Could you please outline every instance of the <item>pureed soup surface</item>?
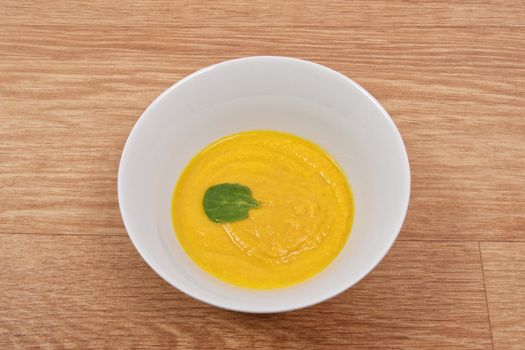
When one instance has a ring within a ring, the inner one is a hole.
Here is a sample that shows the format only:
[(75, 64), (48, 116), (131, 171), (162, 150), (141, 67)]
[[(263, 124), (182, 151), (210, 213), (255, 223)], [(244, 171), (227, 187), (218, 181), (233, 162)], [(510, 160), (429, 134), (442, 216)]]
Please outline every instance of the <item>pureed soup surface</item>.
[[(214, 142), (195, 156), (183, 172), (175, 188), (172, 205), (172, 217), (176, 234), (181, 245), (194, 262), (210, 274), (222, 280), (239, 286), (260, 289), (269, 289), (289, 286), (305, 280), (321, 272), (338, 255), (348, 238), (353, 220), (353, 200), (349, 185), (342, 171), (330, 156), (315, 144), (293, 135), (271, 131), (252, 131), (235, 134)], [(250, 189), (253, 197), (260, 205), (256, 208), (251, 208), (246, 219), (233, 222), (214, 222), (208, 217), (204, 208), (203, 197), (210, 187), (223, 183), (244, 185)]]

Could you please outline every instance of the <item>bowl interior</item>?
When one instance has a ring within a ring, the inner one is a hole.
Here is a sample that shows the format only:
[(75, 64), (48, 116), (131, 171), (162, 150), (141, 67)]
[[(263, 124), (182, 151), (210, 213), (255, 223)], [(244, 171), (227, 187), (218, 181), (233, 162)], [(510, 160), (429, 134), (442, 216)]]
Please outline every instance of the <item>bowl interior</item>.
[[(211, 304), (233, 310), (253, 312), (274, 312), (295, 309), (322, 301), (353, 285), (375, 267), (393, 243), (402, 225), (408, 204), (410, 185), (408, 160), (402, 140), (394, 124), (382, 107), (363, 89), (346, 77), (325, 67), (310, 62), (280, 57), (253, 57), (225, 62), (199, 71), (165, 91), (144, 113), (135, 126), (125, 146), (119, 170), (119, 202), (126, 229), (139, 252), (155, 271), (171, 284), (189, 295)], [(249, 130), (273, 130), (289, 132), (317, 143), (335, 158), (346, 174), (353, 191), (355, 203), (355, 218), (350, 238), (342, 251), (332, 264), (315, 278), (289, 288), (263, 291), (238, 288), (215, 279), (196, 266), (183, 251), (176, 238), (171, 219), (171, 199), (173, 190), (180, 174), (191, 158), (210, 143), (226, 135)]]

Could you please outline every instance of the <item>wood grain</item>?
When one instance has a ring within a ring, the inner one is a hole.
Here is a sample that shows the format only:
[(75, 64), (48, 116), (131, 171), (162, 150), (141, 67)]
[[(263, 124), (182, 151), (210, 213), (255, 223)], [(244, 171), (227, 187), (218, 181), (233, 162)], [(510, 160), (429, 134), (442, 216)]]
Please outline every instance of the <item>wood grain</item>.
[[(0, 239), (0, 349), (115, 349), (120, 348), (239, 349), (522, 349), (525, 339), (525, 102), (525, 2), (496, 0), (479, 1), (411, 0), (236, 1), (144, 0), (111, 2), (96, 0), (90, 2), (57, 0), (45, 1), (0, 1)], [(251, 55), (287, 55), (315, 61), (345, 73), (369, 90), (387, 109), (399, 127), (408, 149), (412, 174), (412, 195), (408, 216), (399, 239), (381, 265), (355, 287), (322, 304), (304, 310), (276, 315), (246, 315), (217, 309), (191, 299), (162, 281), (139, 257), (126, 235), (118, 211), (116, 180), (119, 157), (129, 131), (146, 106), (167, 87), (197, 69), (227, 59)]]
[(525, 80), (523, 34), (521, 29), (393, 28), (386, 34), (382, 28), (331, 28), (317, 29), (291, 28), (284, 32), (266, 28), (152, 28), (145, 33), (142, 29), (105, 27), (67, 27), (17, 26), (0, 33), (0, 50), (7, 53), (0, 62), (1, 125), (0, 130), (0, 194), (5, 200), (0, 203), (0, 232), (43, 233), (123, 234), (116, 198), (116, 177), (119, 155), (131, 127), (146, 106), (165, 88), (200, 67), (233, 57), (260, 54), (276, 54), (302, 57), (326, 64), (354, 78), (372, 92), (384, 105), (398, 124), (407, 145), (412, 168), (413, 188), (410, 210), (401, 239), (438, 240), (525, 240), (525, 179), (523, 175), (525, 144), (525, 100)]
[(210, 2), (185, 0), (173, 1), (144, 0), (138, 1), (127, 0), (115, 2), (99, 0), (87, 2), (62, 0), (47, 2), (37, 2), (25, 0), (2, 2), (0, 6), (0, 24), (57, 24), (76, 25), (80, 24), (142, 26), (154, 26), (163, 27), (171, 25), (178, 26), (234, 26), (252, 24), (271, 26), (341, 26), (380, 26), (391, 25), (446, 26), (481, 25), (500, 26), (503, 22), (507, 25), (524, 26), (525, 3), (518, 1), (511, 2), (503, 0), (481, 1), (464, 0), (458, 1), (437, 1), (383, 0), (371, 2), (362, 0), (354, 1), (335, 0), (315, 1), (310, 0), (304, 1), (248, 0), (232, 1), (222, 0)]
[(525, 243), (491, 243), (481, 243), (481, 249), (487, 293), (488, 304), (490, 312), (490, 318), (494, 340), (494, 348), (504, 350), (517, 349), (523, 349), (525, 341)]
[(126, 237), (83, 236), (60, 236), (5, 234), (0, 236), (0, 266), (4, 288), (0, 289), (3, 310), (0, 314), (0, 348), (29, 348), (33, 344), (58, 348), (128, 348), (139, 344), (140, 349), (167, 346), (185, 349), (219, 348), (266, 349), (284, 348), (345, 349), (351, 346), (361, 349), (389, 348), (394, 349), (491, 349), (491, 343), (480, 259), (477, 243), (443, 243), (399, 242), (379, 268), (353, 289), (321, 305), (291, 313), (272, 315), (250, 315), (224, 311), (193, 300), (170, 287), (145, 265)]

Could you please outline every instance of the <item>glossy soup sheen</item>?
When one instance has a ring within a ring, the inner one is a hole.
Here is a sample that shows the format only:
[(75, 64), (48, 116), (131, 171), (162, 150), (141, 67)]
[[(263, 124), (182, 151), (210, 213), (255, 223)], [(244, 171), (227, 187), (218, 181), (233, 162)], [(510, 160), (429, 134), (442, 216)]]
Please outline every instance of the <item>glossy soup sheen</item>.
[[(342, 171), (331, 157), (318, 146), (294, 135), (271, 131), (252, 131), (235, 134), (214, 142), (195, 156), (183, 172), (174, 190), (172, 206), (172, 215), (175, 232), (181, 245), (194, 262), (204, 270), (219, 279), (242, 287), (267, 289), (291, 286), (314, 276), (327, 267), (342, 249), (349, 236), (353, 218), (353, 200), (349, 185)], [(222, 183), (237, 183), (250, 187), (253, 197), (260, 203), (260, 207), (249, 211), (249, 217), (245, 220), (223, 224), (210, 221), (203, 208), (203, 196), (209, 187)]]

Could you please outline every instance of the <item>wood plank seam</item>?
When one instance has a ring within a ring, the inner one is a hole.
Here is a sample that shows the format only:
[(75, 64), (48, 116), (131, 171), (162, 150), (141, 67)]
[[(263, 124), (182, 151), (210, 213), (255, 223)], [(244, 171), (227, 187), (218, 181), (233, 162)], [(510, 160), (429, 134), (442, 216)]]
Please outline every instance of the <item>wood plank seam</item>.
[(490, 310), (489, 306), (487, 289), (485, 275), (485, 271), (483, 263), (483, 259), (481, 249), (481, 242), (478, 242), (479, 257), (481, 266), (483, 281), (484, 290), (485, 296), (487, 313), (490, 331), (491, 341), (492, 345), (492, 349), (495, 350), (494, 341), (493, 330), (491, 321)]

